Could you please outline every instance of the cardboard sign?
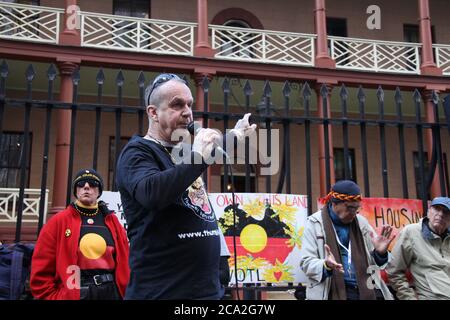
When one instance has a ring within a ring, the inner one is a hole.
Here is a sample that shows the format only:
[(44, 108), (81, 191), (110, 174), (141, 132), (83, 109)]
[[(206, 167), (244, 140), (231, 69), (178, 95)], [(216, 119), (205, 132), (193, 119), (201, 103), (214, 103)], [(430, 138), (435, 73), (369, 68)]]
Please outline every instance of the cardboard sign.
[(389, 225), (393, 227), (393, 233), (396, 237), (389, 246), (389, 250), (391, 251), (399, 234), (403, 227), (409, 224), (416, 223), (422, 218), (423, 214), (422, 201), (414, 199), (384, 198), (363, 198), (362, 203), (362, 209), (360, 214), (367, 218), (368, 221), (378, 234), (381, 232), (383, 225)]
[[(409, 224), (416, 223), (422, 218), (423, 214), (422, 201), (415, 199), (385, 198), (363, 198), (361, 202), (361, 210), (359, 214), (365, 217), (378, 234), (381, 232), (383, 225), (389, 225), (393, 227), (393, 234), (396, 236), (389, 247), (391, 251), (399, 234), (403, 227)], [(323, 205), (318, 202), (318, 206), (320, 209)]]
[[(307, 215), (307, 197), (303, 195), (235, 193), (235, 198), (237, 207), (236, 214), (236, 252), (238, 263), (237, 280), (241, 283), (268, 283), (281, 284), (306, 282), (306, 277), (299, 267), (300, 253), (302, 237)], [(214, 210), (231, 256), (229, 260), (231, 283), (235, 283), (234, 251), (233, 237), (234, 233), (232, 203), (231, 193), (211, 193), (209, 197), (210, 203)], [(117, 217), (126, 229), (127, 227), (119, 192), (104, 191), (100, 199), (106, 202), (110, 210), (114, 210)]]
[[(231, 193), (211, 193), (209, 198), (227, 243), (231, 256), (229, 260), (231, 283), (235, 283), (235, 267), (234, 263), (235, 251), (237, 258), (237, 280), (241, 283), (268, 283), (281, 284), (306, 282), (306, 278), (299, 266), (301, 243), (307, 216), (307, 197), (303, 195), (235, 193), (236, 208), (234, 217)], [(233, 235), (236, 235), (236, 248), (234, 244)]]
[(109, 209), (114, 211), (119, 221), (124, 227), (127, 231), (127, 225), (123, 210), (123, 209), (119, 192), (105, 191), (103, 191), (102, 196), (98, 199), (104, 201), (107, 205)]

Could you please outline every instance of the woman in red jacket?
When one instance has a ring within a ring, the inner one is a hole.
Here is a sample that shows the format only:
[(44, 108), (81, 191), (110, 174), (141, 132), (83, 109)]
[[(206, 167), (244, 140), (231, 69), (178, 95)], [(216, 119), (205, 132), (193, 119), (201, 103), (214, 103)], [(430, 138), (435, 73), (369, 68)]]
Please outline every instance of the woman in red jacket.
[(128, 256), (129, 246), (125, 230), (113, 212), (109, 210), (104, 202), (98, 201), (103, 189), (103, 180), (95, 170), (89, 169), (78, 172), (73, 182), (73, 190), (76, 200), (64, 210), (58, 213), (47, 222), (42, 229), (36, 244), (32, 260), (30, 285), (33, 296), (38, 299), (91, 300), (105, 299), (114, 300), (123, 298), (129, 277)]

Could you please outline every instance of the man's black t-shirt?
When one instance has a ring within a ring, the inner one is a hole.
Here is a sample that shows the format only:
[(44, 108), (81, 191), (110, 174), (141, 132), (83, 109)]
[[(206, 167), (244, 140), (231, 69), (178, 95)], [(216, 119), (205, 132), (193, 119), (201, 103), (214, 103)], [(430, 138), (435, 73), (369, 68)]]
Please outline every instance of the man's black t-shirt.
[(208, 200), (200, 175), (208, 166), (204, 164), (174, 164), (167, 149), (157, 143), (135, 135), (124, 148), (118, 160), (116, 179), (128, 227), (128, 235), (130, 242), (130, 266), (131, 270), (130, 281), (126, 291), (125, 299), (220, 299), (219, 266), (220, 243), (218, 226), (214, 212)]

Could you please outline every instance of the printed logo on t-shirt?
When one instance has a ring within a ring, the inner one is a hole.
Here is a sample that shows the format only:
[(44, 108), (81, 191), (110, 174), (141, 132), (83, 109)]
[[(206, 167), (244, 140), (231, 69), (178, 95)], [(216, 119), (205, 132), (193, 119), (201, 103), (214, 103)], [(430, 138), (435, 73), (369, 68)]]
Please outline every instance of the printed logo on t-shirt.
[(188, 188), (183, 196), (183, 201), (186, 206), (193, 210), (196, 215), (202, 219), (209, 222), (215, 221), (215, 217), (206, 192), (203, 181), (201, 177), (200, 177)]

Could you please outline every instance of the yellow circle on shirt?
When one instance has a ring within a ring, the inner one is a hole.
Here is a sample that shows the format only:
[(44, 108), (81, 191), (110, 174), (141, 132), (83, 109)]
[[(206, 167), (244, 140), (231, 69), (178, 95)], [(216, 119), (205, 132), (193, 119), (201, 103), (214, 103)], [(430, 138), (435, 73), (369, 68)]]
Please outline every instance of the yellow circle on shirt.
[(79, 244), (80, 250), (85, 257), (89, 259), (97, 259), (101, 257), (105, 253), (107, 245), (105, 239), (99, 235), (94, 233), (88, 233), (82, 237)]

